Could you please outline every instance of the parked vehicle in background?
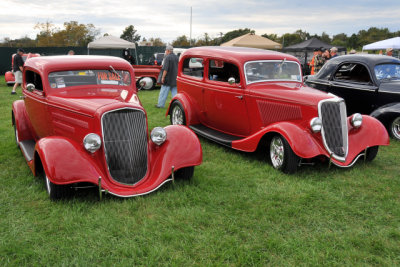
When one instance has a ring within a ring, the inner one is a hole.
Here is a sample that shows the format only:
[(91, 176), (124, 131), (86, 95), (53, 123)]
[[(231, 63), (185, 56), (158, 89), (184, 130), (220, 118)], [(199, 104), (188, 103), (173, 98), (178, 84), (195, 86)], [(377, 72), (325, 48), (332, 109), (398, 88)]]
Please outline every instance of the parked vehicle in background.
[(197, 136), (187, 128), (180, 126), (156, 127), (152, 130), (149, 139), (146, 113), (137, 95), (134, 70), (128, 62), (120, 58), (100, 56), (58, 56), (54, 57), (31, 58), (24, 66), (23, 99), (14, 102), (12, 108), (12, 124), (15, 130), (15, 139), (34, 175), (44, 174), (47, 191), (51, 199), (61, 198), (69, 194), (71, 189), (89, 185), (97, 186), (100, 193), (105, 192), (121, 197), (131, 197), (150, 193), (174, 178), (192, 178), (195, 166), (202, 162), (202, 150)]
[(152, 65), (156, 65), (161, 66), (163, 59), (165, 55), (165, 53), (154, 53), (149, 60), (149, 64)]
[[(11, 86), (15, 84), (15, 79), (14, 75), (12, 71), (14, 63), (14, 58), (16, 54), (12, 54), (11, 67), (11, 71), (7, 71), (5, 74), (5, 81), (8, 86)], [(22, 58), (24, 62), (28, 59), (34, 57), (39, 57), (40, 55), (41, 54), (33, 53), (26, 53), (28, 54), (23, 54)]]
[(337, 57), (332, 59), (327, 62), (317, 75), (306, 77), (305, 81), (308, 86), (327, 92), (329, 92), (341, 97), (345, 100), (349, 114), (356, 112), (367, 114), (380, 120), (386, 127), (393, 138), (400, 140), (400, 60), (392, 57), (384, 56), (360, 54), (362, 55), (349, 55)]
[(273, 167), (288, 173), (295, 172), (300, 165), (312, 161), (317, 158), (329, 160), (336, 165), (342, 167), (352, 166), (361, 156), (370, 162), (377, 154), (379, 146), (389, 144), (388, 135), (383, 125), (375, 118), (357, 113), (347, 117), (344, 99), (304, 86), (298, 59), (290, 55), (276, 52), (249, 48), (227, 47), (200, 47), (187, 50), (180, 58), (177, 81), (178, 93), (171, 101), (167, 111), (172, 125), (186, 125), (199, 135), (226, 146), (239, 150), (249, 152), (255, 151), (259, 146), (265, 147)]

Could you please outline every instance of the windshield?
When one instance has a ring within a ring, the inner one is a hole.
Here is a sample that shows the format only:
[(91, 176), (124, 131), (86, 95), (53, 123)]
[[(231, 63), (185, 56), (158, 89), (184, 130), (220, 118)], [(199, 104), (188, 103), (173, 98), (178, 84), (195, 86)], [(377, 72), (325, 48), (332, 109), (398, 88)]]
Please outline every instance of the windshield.
[(111, 85), (128, 86), (131, 84), (131, 80), (129, 71), (117, 70), (111, 68), (108, 70), (79, 70), (67, 71), (53, 72), (49, 74), (48, 78), (51, 88), (63, 88), (72, 86), (89, 85)]
[(381, 64), (375, 66), (375, 74), (376, 78), (380, 81), (389, 80), (396, 80), (400, 79), (400, 64)]
[(254, 61), (248, 62), (244, 65), (247, 84), (256, 82), (269, 81), (292, 81), (301, 82), (302, 80), (300, 66), (297, 62), (288, 61), (284, 60), (276, 60)]

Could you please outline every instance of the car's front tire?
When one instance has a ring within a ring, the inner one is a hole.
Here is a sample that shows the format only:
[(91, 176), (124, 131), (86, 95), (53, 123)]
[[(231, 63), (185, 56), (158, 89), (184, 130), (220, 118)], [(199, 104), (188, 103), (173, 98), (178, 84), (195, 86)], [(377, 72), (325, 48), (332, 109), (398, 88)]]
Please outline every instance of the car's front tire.
[(397, 140), (400, 140), (400, 117), (397, 117), (391, 122), (389, 131), (391, 136)]
[(280, 135), (276, 135), (271, 138), (269, 149), (270, 161), (274, 168), (280, 170), (285, 173), (293, 173), (297, 171), (299, 161), (299, 157), (294, 153), (286, 139)]
[(67, 185), (59, 185), (52, 183), (46, 174), (45, 173), (45, 177), (46, 189), (50, 199), (54, 201), (55, 200), (57, 200), (68, 197), (70, 195), (71, 191), (70, 187)]
[(172, 125), (186, 125), (186, 121), (184, 109), (182, 105), (179, 101), (174, 101), (172, 104), (170, 114), (170, 121)]
[(175, 178), (184, 180), (188, 180), (192, 178), (194, 173), (194, 166), (189, 166), (191, 167), (186, 167), (178, 170), (175, 174)]
[(377, 155), (379, 148), (379, 146), (372, 146), (374, 147), (369, 147), (366, 152), (366, 161), (370, 161), (374, 160)]

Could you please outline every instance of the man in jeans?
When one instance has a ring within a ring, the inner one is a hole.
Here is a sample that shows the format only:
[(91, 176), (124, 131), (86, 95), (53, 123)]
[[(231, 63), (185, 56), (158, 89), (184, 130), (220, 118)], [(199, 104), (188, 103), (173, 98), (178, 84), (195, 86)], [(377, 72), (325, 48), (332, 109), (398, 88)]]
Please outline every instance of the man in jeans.
[(166, 47), (165, 56), (163, 61), (163, 65), (161, 71), (162, 72), (161, 87), (159, 95), (158, 102), (156, 106), (158, 108), (163, 108), (170, 90), (173, 98), (177, 93), (177, 82), (176, 82), (178, 67), (178, 63), (179, 59), (173, 52), (173, 48), (170, 44)]
[(11, 94), (16, 94), (16, 89), (21, 83), (22, 85), (22, 74), (24, 62), (22, 58), (23, 53), (24, 55), (24, 50), (20, 48), (18, 50), (17, 48), (17, 53), (14, 57), (13, 64), (13, 71), (15, 79), (15, 83), (13, 88)]

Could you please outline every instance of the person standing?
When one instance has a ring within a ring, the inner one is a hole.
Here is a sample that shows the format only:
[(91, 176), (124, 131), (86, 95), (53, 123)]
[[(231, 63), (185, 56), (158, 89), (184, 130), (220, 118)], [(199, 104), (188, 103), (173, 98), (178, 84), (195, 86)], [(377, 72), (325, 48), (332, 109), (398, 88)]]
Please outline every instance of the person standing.
[(170, 90), (173, 98), (177, 93), (177, 81), (176, 83), (178, 68), (178, 63), (179, 59), (173, 52), (173, 48), (170, 44), (166, 47), (165, 56), (163, 62), (161, 71), (162, 73), (161, 83), (161, 87), (159, 95), (158, 102), (155, 107), (159, 108), (163, 108), (165, 104), (167, 98)]
[(13, 71), (15, 79), (15, 83), (12, 90), (11, 94), (16, 94), (16, 88), (20, 85), (22, 84), (22, 74), (24, 62), (22, 56), (24, 54), (24, 50), (20, 48), (17, 49), (17, 53), (14, 57), (13, 64)]
[(393, 48), (387, 48), (386, 51), (386, 55), (389, 56), (393, 56)]
[(324, 64), (325, 62), (324, 58), (322, 56), (322, 52), (323, 48), (322, 47), (318, 49), (317, 54), (314, 58), (314, 70), (315, 74), (317, 74)]
[(332, 47), (330, 50), (331, 59), (332, 58), (337, 57), (338, 56), (337, 51), (338, 53), (338, 49), (336, 47)]

